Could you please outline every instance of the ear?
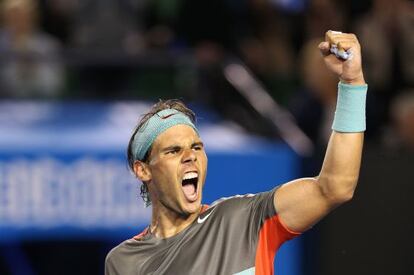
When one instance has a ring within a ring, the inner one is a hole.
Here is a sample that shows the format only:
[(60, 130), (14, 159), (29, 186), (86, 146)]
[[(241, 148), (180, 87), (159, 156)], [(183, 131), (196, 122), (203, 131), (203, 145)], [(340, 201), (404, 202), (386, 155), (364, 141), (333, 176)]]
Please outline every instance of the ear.
[(135, 161), (134, 166), (133, 165), (135, 175), (143, 182), (147, 182), (151, 180), (152, 179), (152, 175), (150, 170), (147, 164), (143, 162), (139, 161)]

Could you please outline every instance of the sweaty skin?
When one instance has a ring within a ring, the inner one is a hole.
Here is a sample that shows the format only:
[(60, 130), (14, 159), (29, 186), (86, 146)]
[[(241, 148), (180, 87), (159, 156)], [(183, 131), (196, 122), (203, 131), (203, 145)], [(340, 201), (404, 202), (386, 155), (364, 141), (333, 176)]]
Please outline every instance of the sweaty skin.
[[(152, 203), (153, 213), (150, 227), (153, 234), (162, 238), (166, 238), (176, 234), (185, 228), (197, 218), (201, 209), (202, 191), (206, 175), (207, 167), (207, 158), (202, 141), (195, 131), (190, 127), (186, 125), (177, 125), (168, 129), (157, 137), (153, 144), (148, 163), (137, 161), (134, 166), (135, 172), (141, 180), (147, 182)], [(188, 198), (182, 185), (182, 180), (186, 173), (197, 173), (198, 177), (198, 181), (195, 198)]]
[[(297, 232), (302, 232), (309, 228), (331, 211), (339, 205), (351, 199), (357, 184), (360, 167), (363, 143), (364, 133), (341, 133), (332, 131), (322, 168), (318, 176), (310, 178), (298, 179), (285, 184), (276, 191), (274, 198), (274, 204), (281, 219), (288, 228)], [(352, 85), (365, 85), (361, 63), (361, 50), (359, 42), (354, 34), (342, 33), (328, 31), (326, 35), (327, 41), (319, 43), (319, 48), (323, 56), (325, 63), (330, 70), (337, 75), (341, 82)], [(330, 53), (330, 44), (336, 44), (339, 48), (352, 53), (353, 57), (347, 60), (340, 59)]]
[[(135, 172), (140, 179), (148, 183), (151, 199), (153, 203), (153, 214), (150, 228), (156, 236), (166, 238), (174, 235), (181, 231), (194, 221), (199, 214), (201, 208), (202, 188), (204, 184), (207, 166), (207, 158), (200, 138), (191, 127), (183, 125), (177, 125), (164, 132), (155, 140), (148, 164), (138, 161), (134, 165)], [(274, 205), (281, 219), (291, 231), (302, 232), (309, 228), (336, 207), (352, 198), (358, 180), (361, 158), (364, 133), (341, 133), (333, 131), (327, 149), (324, 162), (319, 175), (315, 177), (299, 179), (285, 184), (276, 191), (274, 198)], [(326, 36), (327, 41), (319, 43), (319, 47), (328, 69), (337, 75), (341, 82), (352, 85), (364, 85), (365, 81), (363, 75), (361, 63), (361, 50), (358, 40), (354, 34), (327, 31)], [(197, 200), (189, 201), (186, 197), (181, 183), (184, 173), (193, 170), (198, 173)], [(352, 53), (353, 57), (345, 61), (330, 53), (330, 44), (337, 44), (339, 48)]]
[[(273, 262), (275, 254), (281, 244), (309, 228), (336, 207), (352, 198), (358, 180), (363, 142), (363, 133), (342, 133), (333, 131), (329, 141), (323, 165), (318, 176), (294, 180), (270, 191), (250, 196), (237, 196), (218, 203), (206, 210), (201, 206), (202, 193), (207, 167), (207, 159), (201, 139), (191, 127), (184, 125), (175, 125), (158, 136), (153, 145), (147, 162), (135, 161), (134, 171), (141, 181), (147, 184), (153, 207), (150, 227), (140, 234), (124, 242), (109, 253), (106, 262), (106, 274), (177, 274), (177, 271), (189, 274), (273, 274)], [(319, 48), (329, 70), (336, 74), (341, 82), (351, 85), (365, 85), (361, 64), (361, 48), (355, 35), (346, 33), (328, 32), (329, 41), (320, 42)], [(341, 49), (352, 53), (352, 58), (343, 60), (330, 53), (331, 44), (335, 44)], [(190, 186), (183, 185), (183, 178), (196, 178), (197, 184)], [(201, 222), (196, 222), (197, 217), (201, 217)]]

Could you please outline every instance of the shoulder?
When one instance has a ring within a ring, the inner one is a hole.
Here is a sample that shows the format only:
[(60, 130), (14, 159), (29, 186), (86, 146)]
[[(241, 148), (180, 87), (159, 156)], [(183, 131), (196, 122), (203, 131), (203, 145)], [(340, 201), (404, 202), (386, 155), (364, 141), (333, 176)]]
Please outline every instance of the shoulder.
[(231, 210), (239, 210), (245, 207), (251, 202), (253, 197), (257, 195), (255, 194), (246, 194), (242, 195), (236, 195), (228, 197), (223, 197), (215, 201), (210, 205), (208, 209), (216, 209), (220, 211), (224, 211), (225, 212)]
[(223, 205), (236, 203), (236, 204), (246, 200), (255, 196), (257, 195), (255, 194), (248, 194), (240, 195), (238, 194), (233, 196), (227, 197), (223, 197), (215, 201), (211, 204), (211, 208), (212, 207), (219, 205)]
[(139, 250), (140, 242), (133, 239), (129, 239), (124, 241), (112, 249), (107, 255), (105, 261), (105, 274), (128, 274), (132, 271), (130, 269), (134, 267), (134, 263), (137, 259), (135, 258), (140, 256)]
[(256, 194), (250, 193), (241, 195), (239, 194), (233, 196), (227, 197), (223, 197), (215, 201), (211, 204), (211, 207), (218, 205), (225, 204), (223, 205), (230, 204), (236, 204), (251, 203), (255, 201), (260, 200), (266, 199), (272, 197), (276, 191), (280, 186), (278, 186), (272, 189), (273, 190), (257, 193)]
[(235, 196), (221, 198), (215, 201), (211, 204), (210, 208), (214, 208), (221, 209), (224, 211), (242, 211), (248, 209), (259, 207), (262, 204), (273, 203), (273, 199), (275, 191), (278, 187), (272, 189), (272, 190), (255, 194), (233, 195)]
[(116, 258), (126, 250), (127, 243), (131, 241), (133, 239), (128, 239), (119, 244), (110, 250), (106, 257), (106, 262), (107, 262)]
[(130, 251), (137, 251), (147, 244), (148, 245), (150, 245), (150, 240), (148, 243), (148, 227), (145, 228), (145, 229), (138, 234), (129, 239), (125, 240), (115, 247), (108, 253), (106, 258), (107, 260), (119, 257), (119, 256), (123, 257), (126, 253), (128, 255)]
[(140, 242), (136, 240), (133, 238), (130, 239), (126, 240), (110, 250), (106, 257), (106, 262), (120, 261), (121, 259), (125, 259), (125, 255), (126, 257), (132, 249), (133, 250), (140, 246)]

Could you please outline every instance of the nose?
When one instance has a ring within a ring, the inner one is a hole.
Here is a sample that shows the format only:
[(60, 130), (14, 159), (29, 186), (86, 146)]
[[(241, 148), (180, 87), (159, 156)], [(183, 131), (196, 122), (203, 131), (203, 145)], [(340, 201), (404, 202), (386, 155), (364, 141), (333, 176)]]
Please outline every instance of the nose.
[(190, 149), (186, 149), (185, 151), (184, 149), (182, 160), (183, 163), (192, 162), (196, 161), (197, 159), (197, 157), (194, 151), (195, 150)]

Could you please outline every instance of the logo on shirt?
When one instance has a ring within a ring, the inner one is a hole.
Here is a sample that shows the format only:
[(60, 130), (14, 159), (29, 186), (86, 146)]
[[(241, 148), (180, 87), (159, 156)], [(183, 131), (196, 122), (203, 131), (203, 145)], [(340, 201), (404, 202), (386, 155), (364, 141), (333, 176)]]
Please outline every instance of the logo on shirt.
[(207, 219), (212, 213), (214, 210), (212, 210), (202, 218), (200, 217), (199, 216), (197, 222), (200, 224), (204, 223)]

